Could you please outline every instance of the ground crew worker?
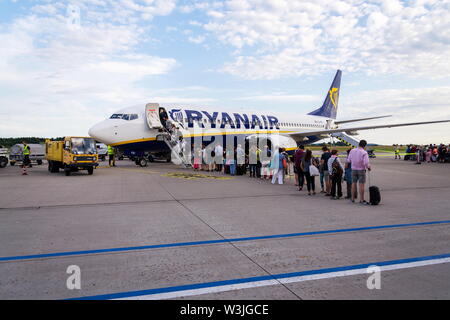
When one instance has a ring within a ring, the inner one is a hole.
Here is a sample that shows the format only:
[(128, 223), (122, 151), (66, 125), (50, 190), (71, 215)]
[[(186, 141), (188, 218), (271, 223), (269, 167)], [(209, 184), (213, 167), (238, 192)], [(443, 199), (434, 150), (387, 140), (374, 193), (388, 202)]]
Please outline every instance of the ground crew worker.
[(398, 146), (395, 148), (395, 159), (401, 159), (400, 152), (400, 150)]
[(108, 146), (108, 151), (109, 161), (109, 165), (110, 167), (113, 166), (115, 167), (116, 166), (115, 163), (115, 151), (113, 147), (109, 145)]
[(31, 152), (30, 148), (24, 140), (23, 144), (23, 148), (22, 153), (23, 157), (22, 166), (22, 175), (27, 175), (27, 170), (26, 168), (31, 164), (30, 157)]

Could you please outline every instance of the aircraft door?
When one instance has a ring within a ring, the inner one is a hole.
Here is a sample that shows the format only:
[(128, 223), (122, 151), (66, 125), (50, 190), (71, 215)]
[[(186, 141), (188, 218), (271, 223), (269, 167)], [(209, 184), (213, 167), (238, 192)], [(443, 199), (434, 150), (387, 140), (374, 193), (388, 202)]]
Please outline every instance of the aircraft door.
[(160, 120), (159, 113), (159, 104), (155, 103), (150, 103), (146, 105), (145, 110), (146, 117), (147, 123), (150, 129), (158, 129), (162, 128), (162, 124)]

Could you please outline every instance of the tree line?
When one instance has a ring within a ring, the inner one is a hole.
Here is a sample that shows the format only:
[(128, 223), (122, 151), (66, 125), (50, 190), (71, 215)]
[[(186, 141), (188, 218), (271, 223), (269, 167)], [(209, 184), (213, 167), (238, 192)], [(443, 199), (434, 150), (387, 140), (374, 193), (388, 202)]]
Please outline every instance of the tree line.
[(16, 144), (20, 144), (24, 141), (28, 143), (29, 144), (41, 144), (45, 143), (46, 139), (49, 139), (53, 141), (58, 140), (62, 140), (63, 138), (62, 137), (52, 138), (31, 137), (18, 137), (16, 138), (0, 138), (0, 146), (4, 147), (9, 148)]

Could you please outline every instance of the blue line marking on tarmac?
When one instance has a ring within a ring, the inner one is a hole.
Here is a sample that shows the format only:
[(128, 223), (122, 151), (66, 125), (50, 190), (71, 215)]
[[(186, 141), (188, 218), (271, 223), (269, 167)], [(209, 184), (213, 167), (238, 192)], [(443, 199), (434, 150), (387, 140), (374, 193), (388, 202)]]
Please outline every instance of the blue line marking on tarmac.
[(0, 262), (11, 261), (18, 261), (23, 260), (45, 258), (62, 257), (78, 255), (85, 255), (107, 253), (122, 252), (166, 248), (191, 246), (237, 242), (271, 239), (276, 239), (307, 236), (351, 232), (357, 231), (378, 230), (396, 228), (401, 228), (432, 225), (449, 224), (450, 220), (446, 220), (442, 221), (435, 221), (415, 223), (363, 227), (342, 229), (329, 230), (305, 232), (299, 233), (281, 234), (261, 236), (224, 239), (211, 240), (191, 242), (186, 242), (152, 245), (102, 249), (50, 253), (18, 256), (0, 257)]
[(69, 300), (94, 300), (117, 299), (134, 297), (147, 295), (151, 295), (178, 291), (191, 290), (216, 287), (228, 285), (233, 285), (252, 282), (268, 280), (284, 279), (288, 278), (337, 272), (359, 269), (365, 269), (373, 265), (380, 267), (400, 264), (404, 264), (422, 261), (427, 261), (441, 259), (450, 258), (450, 253), (437, 255), (418, 257), (404, 259), (375, 262), (346, 266), (320, 269), (296, 272), (262, 276), (260, 276), (228, 280), (193, 284), (152, 289), (135, 291), (107, 294), (90, 296), (68, 299)]

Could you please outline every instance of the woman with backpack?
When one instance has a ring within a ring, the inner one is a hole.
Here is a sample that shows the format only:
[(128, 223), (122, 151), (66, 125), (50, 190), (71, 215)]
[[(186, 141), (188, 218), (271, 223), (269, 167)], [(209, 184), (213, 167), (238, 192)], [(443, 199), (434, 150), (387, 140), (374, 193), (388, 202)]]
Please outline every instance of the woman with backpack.
[(332, 150), (330, 159), (328, 161), (328, 168), (330, 173), (330, 177), (332, 185), (331, 192), (331, 199), (335, 200), (339, 200), (342, 196), (342, 178), (344, 170), (339, 160), (338, 155), (338, 150)]

